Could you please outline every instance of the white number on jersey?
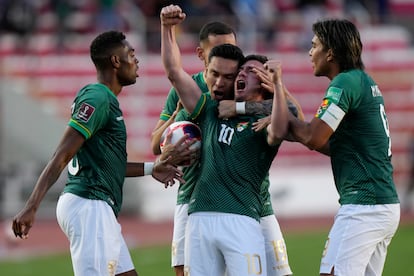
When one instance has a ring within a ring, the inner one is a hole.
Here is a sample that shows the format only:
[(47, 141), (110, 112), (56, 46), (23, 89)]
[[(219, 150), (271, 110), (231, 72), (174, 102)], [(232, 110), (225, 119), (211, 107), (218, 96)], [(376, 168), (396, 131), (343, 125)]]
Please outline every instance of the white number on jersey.
[(383, 124), (384, 129), (387, 136), (389, 140), (388, 155), (389, 156), (393, 155), (392, 154), (391, 147), (391, 142), (389, 126), (387, 118), (385, 111), (385, 108), (383, 104), (380, 104), (380, 114)]
[(78, 173), (79, 169), (79, 164), (77, 158), (74, 157), (69, 163), (68, 166), (68, 172), (72, 175), (76, 175)]
[(218, 140), (219, 142), (224, 143), (230, 145), (231, 143), (232, 138), (234, 133), (234, 129), (224, 124), (221, 124), (221, 128)]

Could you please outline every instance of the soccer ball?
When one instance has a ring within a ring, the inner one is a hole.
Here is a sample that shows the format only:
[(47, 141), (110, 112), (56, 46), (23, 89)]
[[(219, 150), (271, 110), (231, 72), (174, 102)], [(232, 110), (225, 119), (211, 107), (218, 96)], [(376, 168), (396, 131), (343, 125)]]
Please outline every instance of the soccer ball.
[(162, 152), (166, 142), (166, 138), (168, 134), (172, 132), (171, 143), (174, 144), (186, 134), (190, 134), (188, 140), (197, 139), (195, 143), (190, 146), (190, 149), (200, 149), (201, 147), (201, 131), (199, 127), (195, 124), (189, 121), (180, 121), (172, 123), (168, 128), (166, 128), (161, 137), (160, 144), (160, 148)]

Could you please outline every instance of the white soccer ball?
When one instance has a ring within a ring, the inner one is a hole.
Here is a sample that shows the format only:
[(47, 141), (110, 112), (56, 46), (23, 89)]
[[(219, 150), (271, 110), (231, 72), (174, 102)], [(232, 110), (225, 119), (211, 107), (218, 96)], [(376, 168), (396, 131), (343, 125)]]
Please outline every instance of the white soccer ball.
[(184, 136), (184, 135), (189, 134), (189, 136), (188, 140), (198, 139), (195, 143), (191, 145), (190, 149), (200, 149), (201, 147), (201, 142), (202, 138), (201, 133), (201, 129), (195, 124), (189, 121), (179, 121), (171, 124), (163, 133), (161, 137), (160, 144), (160, 148), (162, 152), (165, 144), (167, 135), (172, 132), (171, 143), (174, 144)]

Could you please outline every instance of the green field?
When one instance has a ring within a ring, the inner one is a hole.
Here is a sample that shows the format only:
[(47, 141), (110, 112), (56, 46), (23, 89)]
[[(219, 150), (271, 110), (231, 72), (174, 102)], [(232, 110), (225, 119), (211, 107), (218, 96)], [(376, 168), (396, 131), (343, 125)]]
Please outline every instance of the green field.
[[(319, 275), (318, 271), (320, 258), (327, 232), (315, 232), (306, 234), (292, 233), (286, 233), (286, 241), (288, 249), (290, 264), (295, 276), (300, 276)], [(0, 261), (0, 275), (26, 276), (39, 275), (45, 276), (54, 275), (64, 276), (69, 275), (73, 275), (69, 255), (62, 254), (45, 257), (20, 260), (6, 261)], [(408, 275), (414, 275), (414, 266), (411, 266), (414, 254), (414, 224), (400, 227), (389, 248), (388, 255), (384, 271), (383, 276)], [(149, 247), (132, 249), (132, 256), (140, 276), (154, 276), (175, 275), (170, 267), (170, 249), (167, 244), (166, 246)]]

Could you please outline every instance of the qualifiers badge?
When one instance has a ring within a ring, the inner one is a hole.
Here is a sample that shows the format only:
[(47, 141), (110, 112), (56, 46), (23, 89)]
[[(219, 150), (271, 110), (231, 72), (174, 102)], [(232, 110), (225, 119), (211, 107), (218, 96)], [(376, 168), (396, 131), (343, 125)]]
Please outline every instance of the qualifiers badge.
[(88, 122), (95, 110), (96, 109), (92, 106), (86, 103), (82, 103), (82, 104), (78, 112), (77, 117), (80, 120), (85, 121), (83, 122)]

